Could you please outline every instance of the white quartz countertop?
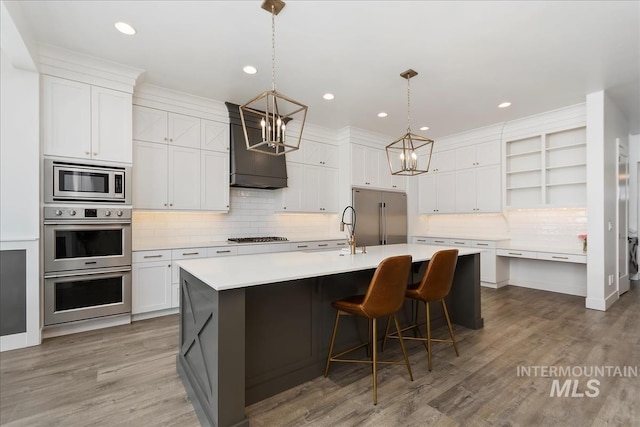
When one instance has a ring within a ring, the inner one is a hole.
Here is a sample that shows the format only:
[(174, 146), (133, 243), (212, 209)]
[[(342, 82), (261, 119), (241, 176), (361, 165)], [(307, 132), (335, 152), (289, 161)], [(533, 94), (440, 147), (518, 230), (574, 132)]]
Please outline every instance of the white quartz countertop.
[[(178, 265), (214, 289), (220, 291), (286, 281), (376, 268), (383, 259), (391, 256), (411, 254), (414, 262), (429, 260), (435, 252), (447, 248), (442, 246), (410, 244), (391, 245), (367, 247), (367, 253), (363, 254), (360, 247), (357, 254), (351, 255), (348, 251), (338, 250), (330, 250), (315, 252), (306, 252), (302, 251), (259, 254), (217, 258), (206, 258), (178, 261)], [(460, 255), (480, 253), (478, 249), (457, 248)]]
[(472, 240), (493, 241), (497, 241), (508, 240), (511, 238), (508, 236), (486, 235), (476, 234), (471, 235), (467, 234), (462, 235), (446, 233), (427, 233), (429, 234), (417, 235), (413, 237), (420, 238), (442, 238), (457, 239)]

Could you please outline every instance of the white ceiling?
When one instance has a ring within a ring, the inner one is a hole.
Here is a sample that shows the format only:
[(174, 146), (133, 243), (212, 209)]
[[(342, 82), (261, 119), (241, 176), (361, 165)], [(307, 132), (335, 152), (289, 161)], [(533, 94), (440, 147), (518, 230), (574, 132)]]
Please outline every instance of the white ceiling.
[[(640, 133), (640, 1), (332, 1), (290, 0), (276, 19), (276, 82), (278, 91), (309, 106), (308, 122), (336, 129), (350, 125), (395, 136), (405, 133), (407, 122), (406, 81), (398, 75), (410, 67), (420, 74), (411, 80), (411, 125), (414, 132), (433, 138), (584, 102), (586, 94), (605, 89), (629, 118), (631, 133)], [(18, 24), (36, 40), (146, 70), (141, 81), (213, 99), (241, 104), (271, 87), (271, 16), (261, 8), (261, 0), (209, 1), (33, 1), (5, 2), (13, 15), (21, 15)], [(122, 35), (112, 25), (122, 19), (138, 30), (134, 37)], [(250, 77), (240, 70), (248, 64), (258, 67), (259, 73)], [(509, 109), (498, 109), (497, 104), (508, 99), (514, 104)], [(325, 91), (336, 94), (332, 102), (321, 99)], [(376, 118), (379, 110), (390, 113), (386, 119)], [(417, 130), (423, 124), (431, 127), (426, 133)]]

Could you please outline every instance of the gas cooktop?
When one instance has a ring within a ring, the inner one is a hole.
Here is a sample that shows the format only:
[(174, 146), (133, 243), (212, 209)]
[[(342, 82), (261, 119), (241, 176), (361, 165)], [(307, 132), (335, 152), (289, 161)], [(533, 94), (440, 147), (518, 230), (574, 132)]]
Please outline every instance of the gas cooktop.
[(265, 237), (251, 237), (233, 238), (229, 238), (228, 241), (239, 243), (246, 243), (265, 242), (269, 242), (288, 241), (287, 237), (280, 237), (269, 236)]

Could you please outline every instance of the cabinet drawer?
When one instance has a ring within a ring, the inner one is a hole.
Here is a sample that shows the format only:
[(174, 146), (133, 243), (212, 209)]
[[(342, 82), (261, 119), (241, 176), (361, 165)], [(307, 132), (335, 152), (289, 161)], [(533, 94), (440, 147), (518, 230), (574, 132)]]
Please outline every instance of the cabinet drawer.
[(428, 244), (428, 238), (424, 237), (413, 237), (412, 239), (412, 243), (417, 244)]
[(197, 248), (173, 249), (171, 254), (172, 260), (176, 260), (196, 258), (202, 258), (207, 256), (207, 248), (203, 247)]
[(545, 260), (562, 262), (579, 263), (586, 263), (586, 255), (565, 254), (559, 253), (554, 253), (538, 252), (538, 259)]
[(238, 251), (238, 247), (233, 247), (224, 246), (220, 247), (213, 247), (207, 248), (207, 257), (213, 257), (228, 256), (237, 255)]
[(494, 241), (471, 241), (471, 245), (472, 247), (483, 248), (487, 248), (491, 249), (496, 248), (496, 242)]
[(238, 246), (237, 251), (238, 255), (252, 254), (263, 253), (271, 253), (289, 251), (291, 245), (287, 243), (275, 243), (271, 244), (267, 243), (265, 244), (261, 244)]
[(463, 239), (453, 238), (427, 238), (427, 244), (438, 245), (443, 246), (466, 247), (471, 246), (471, 241)]
[(156, 251), (134, 251), (132, 257), (133, 263), (150, 262), (167, 260), (171, 260), (171, 250), (160, 250)]
[(525, 258), (538, 259), (537, 252), (531, 251), (525, 251), (513, 249), (497, 249), (496, 254), (499, 256), (511, 257), (520, 258)]

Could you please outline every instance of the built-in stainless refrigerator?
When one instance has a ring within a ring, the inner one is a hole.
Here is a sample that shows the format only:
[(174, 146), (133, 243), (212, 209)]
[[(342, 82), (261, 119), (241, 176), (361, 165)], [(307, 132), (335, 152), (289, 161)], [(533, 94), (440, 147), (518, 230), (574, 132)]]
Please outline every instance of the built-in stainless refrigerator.
[(405, 193), (359, 189), (353, 188), (352, 193), (352, 205), (356, 213), (356, 224), (355, 231), (357, 246), (371, 246), (388, 244), (407, 243), (407, 202)]

